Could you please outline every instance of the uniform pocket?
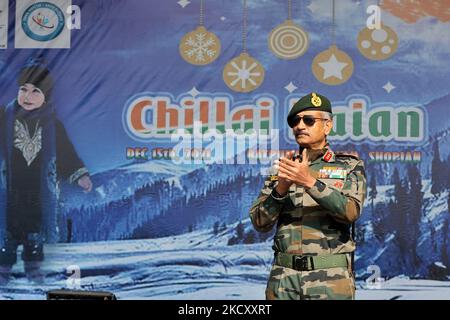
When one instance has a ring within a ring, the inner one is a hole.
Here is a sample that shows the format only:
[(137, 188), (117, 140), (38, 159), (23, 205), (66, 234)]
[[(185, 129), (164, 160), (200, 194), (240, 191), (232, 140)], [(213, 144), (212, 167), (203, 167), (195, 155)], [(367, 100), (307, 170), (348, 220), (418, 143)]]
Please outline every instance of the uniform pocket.
[[(330, 276), (327, 282), (325, 287), (326, 291), (327, 299), (332, 300), (353, 300), (355, 297), (355, 285), (354, 280), (351, 276), (347, 269), (341, 268), (334, 268), (326, 270)], [(333, 276), (331, 276), (332, 272)]]
[(283, 268), (279, 266), (275, 265), (273, 265), (269, 276), (265, 292), (266, 299), (269, 300), (274, 300), (278, 299), (278, 291), (280, 284), (281, 279), (283, 275)]

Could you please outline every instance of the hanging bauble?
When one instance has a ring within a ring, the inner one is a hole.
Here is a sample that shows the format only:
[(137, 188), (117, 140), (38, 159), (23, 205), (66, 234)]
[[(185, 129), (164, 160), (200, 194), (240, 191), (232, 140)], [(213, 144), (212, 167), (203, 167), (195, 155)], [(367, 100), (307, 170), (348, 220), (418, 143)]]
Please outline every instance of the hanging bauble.
[(282, 59), (288, 59), (288, 60), (297, 58), (304, 54), (307, 50), (309, 45), (309, 40), (308, 35), (300, 26), (296, 24), (291, 20), (286, 20), (286, 21), (274, 28), (271, 32), (268, 39), (268, 45), (270, 50), (278, 57)]
[(180, 42), (179, 47), (179, 51), (184, 60), (194, 65), (206, 65), (216, 60), (220, 54), (221, 46), (219, 38), (213, 33), (208, 31), (204, 26), (199, 26), (197, 29), (184, 35)]
[(317, 80), (325, 84), (330, 85), (338, 85), (346, 82), (351, 76), (353, 72), (354, 67), (352, 59), (343, 51), (338, 49), (336, 45), (332, 45), (330, 48), (318, 54), (314, 59), (312, 65), (312, 69), (313, 73)]
[(358, 35), (357, 44), (359, 50), (363, 56), (369, 59), (374, 60), (383, 60), (387, 59), (393, 55), (396, 51), (398, 46), (398, 37), (395, 31), (391, 28), (385, 25), (381, 24), (381, 26), (378, 30), (377, 28), (372, 29), (366, 28), (362, 29)]
[(254, 90), (260, 86), (264, 80), (264, 76), (265, 72), (263, 66), (255, 59), (246, 53), (245, 52), (238, 55), (240, 56), (234, 58), (227, 63), (223, 71), (223, 79), (226, 84), (231, 90), (239, 92), (249, 92)]

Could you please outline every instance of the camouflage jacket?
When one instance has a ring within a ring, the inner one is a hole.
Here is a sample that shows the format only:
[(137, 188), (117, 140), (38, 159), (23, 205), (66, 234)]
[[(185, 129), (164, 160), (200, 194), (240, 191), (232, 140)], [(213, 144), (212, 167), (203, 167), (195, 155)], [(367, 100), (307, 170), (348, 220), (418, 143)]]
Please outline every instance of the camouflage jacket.
[(256, 230), (262, 232), (268, 232), (277, 224), (273, 250), (296, 254), (320, 255), (327, 254), (348, 253), (355, 250), (355, 245), (350, 233), (351, 224), (359, 218), (366, 192), (366, 182), (363, 162), (355, 156), (348, 154), (335, 154), (328, 145), (324, 149), (309, 151), (310, 167), (310, 172), (317, 180), (316, 184), (309, 189), (293, 184), (290, 188), (287, 195), (282, 198), (273, 197), (272, 191), (278, 183), (276, 174), (267, 178), (259, 196), (250, 209), (251, 220)]

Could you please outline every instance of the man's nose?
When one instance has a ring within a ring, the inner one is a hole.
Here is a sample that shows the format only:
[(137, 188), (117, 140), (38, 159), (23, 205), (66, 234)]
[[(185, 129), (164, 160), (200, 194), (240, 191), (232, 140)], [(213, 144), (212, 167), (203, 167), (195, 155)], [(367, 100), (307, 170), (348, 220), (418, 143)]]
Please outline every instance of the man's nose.
[(306, 130), (306, 127), (303, 121), (303, 118), (301, 119), (300, 120), (296, 127), (298, 130)]

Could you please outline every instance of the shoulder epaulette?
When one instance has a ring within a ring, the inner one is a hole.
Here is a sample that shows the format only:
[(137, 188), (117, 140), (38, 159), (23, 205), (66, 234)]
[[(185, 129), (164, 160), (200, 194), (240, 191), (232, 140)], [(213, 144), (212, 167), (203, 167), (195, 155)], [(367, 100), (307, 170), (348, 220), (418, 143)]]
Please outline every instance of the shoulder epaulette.
[(359, 155), (357, 151), (335, 151), (335, 156), (339, 158), (343, 158), (347, 157), (348, 158), (352, 158), (358, 160), (360, 160)]

